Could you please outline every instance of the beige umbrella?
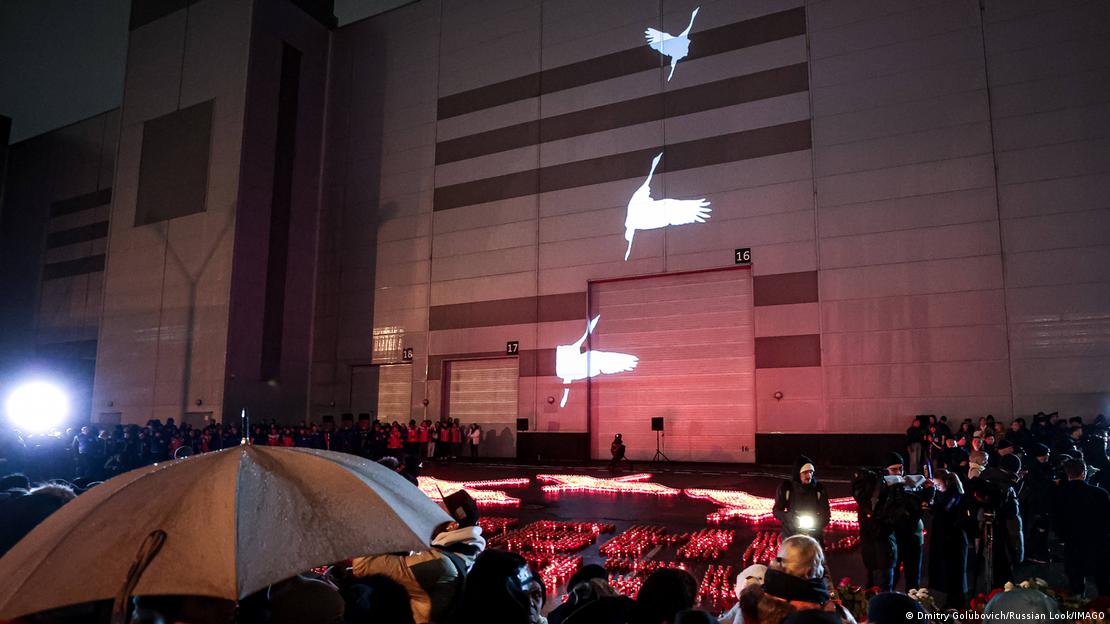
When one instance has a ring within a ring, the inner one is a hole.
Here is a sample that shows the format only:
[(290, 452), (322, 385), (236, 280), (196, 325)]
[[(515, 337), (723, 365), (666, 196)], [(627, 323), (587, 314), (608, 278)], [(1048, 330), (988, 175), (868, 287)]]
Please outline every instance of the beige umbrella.
[(452, 519), (423, 493), (393, 471), (357, 456), (314, 449), (243, 446), (133, 470), (95, 487), (55, 512), (0, 559), (0, 620), (63, 606), (116, 597), (125, 587), (135, 559), (150, 559), (130, 593), (134, 595), (194, 595), (236, 600), (307, 569), (356, 556), (428, 548), (435, 527)]

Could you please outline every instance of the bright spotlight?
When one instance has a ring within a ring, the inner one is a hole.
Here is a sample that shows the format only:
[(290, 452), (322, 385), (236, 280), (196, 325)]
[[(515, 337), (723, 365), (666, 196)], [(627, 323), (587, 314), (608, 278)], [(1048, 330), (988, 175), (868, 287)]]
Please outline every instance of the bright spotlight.
[(806, 514), (800, 514), (797, 519), (798, 528), (805, 530), (815, 530), (816, 524), (814, 516)]
[(37, 381), (20, 385), (8, 395), (5, 405), (5, 411), (12, 424), (17, 428), (26, 432), (41, 433), (53, 430), (61, 425), (68, 416), (70, 407), (68, 397), (58, 386), (45, 382)]

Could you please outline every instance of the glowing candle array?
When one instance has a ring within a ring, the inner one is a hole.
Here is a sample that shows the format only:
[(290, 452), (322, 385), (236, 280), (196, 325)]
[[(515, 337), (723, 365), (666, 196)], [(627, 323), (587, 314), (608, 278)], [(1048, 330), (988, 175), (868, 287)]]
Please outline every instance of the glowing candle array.
[[(759, 531), (753, 541), (745, 550), (741, 558), (742, 564), (746, 566), (757, 563), (766, 565), (777, 556), (782, 541), (781, 532), (777, 531)], [(824, 548), (825, 553), (849, 550), (859, 545), (861, 538), (857, 535), (846, 535), (835, 539), (827, 538)]]
[(609, 585), (617, 592), (622, 595), (635, 599), (643, 583), (643, 577), (637, 576), (609, 575)]
[(680, 490), (650, 482), (652, 475), (647, 473), (642, 473), (609, 479), (582, 475), (536, 475), (539, 481), (550, 484), (542, 487), (543, 492), (552, 494), (565, 493), (601, 493), (624, 494), (645, 494), (659, 496), (669, 496), (678, 494)]
[[(717, 511), (707, 515), (706, 520), (713, 524), (720, 524), (734, 519), (755, 524), (777, 522), (773, 515), (774, 499), (766, 497), (759, 497), (743, 491), (736, 490), (686, 489), (685, 494), (690, 497), (709, 500), (722, 507)], [(830, 499), (830, 518), (829, 527), (847, 530), (859, 530), (856, 512), (857, 504), (851, 497), (845, 498)]]
[(478, 526), (482, 528), (483, 536), (488, 539), (491, 537), (498, 535), (519, 524), (519, 520), (515, 518), (492, 516), (480, 517), (478, 521)]
[(599, 553), (607, 557), (640, 558), (648, 549), (664, 542), (666, 538), (662, 527), (638, 525), (632, 527), (618, 535), (600, 547)]
[(575, 552), (592, 544), (601, 533), (614, 532), (615, 526), (610, 524), (586, 522), (578, 523), (549, 521), (545, 520), (531, 523), (521, 528), (508, 531), (489, 540), (489, 548), (499, 548), (516, 552), (530, 552), (550, 554)]
[(629, 575), (635, 575), (646, 576), (658, 569), (671, 568), (686, 569), (685, 563), (675, 562), (637, 559), (623, 558), (611, 558), (606, 560), (604, 565), (607, 571), (612, 572), (619, 572)]
[(702, 606), (717, 611), (725, 611), (738, 601), (734, 591), (736, 571), (732, 565), (709, 565), (698, 589), (697, 600)]
[(519, 506), (521, 500), (508, 495), (503, 491), (484, 488), (506, 488), (525, 487), (530, 484), (530, 480), (526, 478), (495, 480), (459, 482), (439, 479), (433, 477), (422, 476), (418, 478), (418, 486), (428, 497), (440, 503), (444, 497), (464, 488), (473, 498), (479, 507), (492, 506)]
[(741, 558), (743, 568), (753, 564), (759, 564), (768, 565), (777, 555), (781, 542), (781, 534), (777, 531), (759, 531), (756, 535), (755, 539), (747, 546)]
[(578, 556), (556, 555), (551, 557), (546, 563), (538, 567), (538, 574), (542, 580), (548, 593), (553, 593), (559, 585), (565, 582), (576, 572), (581, 568), (582, 558)]
[(710, 561), (717, 559), (728, 549), (735, 537), (735, 531), (727, 529), (703, 529), (691, 535), (686, 543), (677, 550), (677, 557), (681, 559)]

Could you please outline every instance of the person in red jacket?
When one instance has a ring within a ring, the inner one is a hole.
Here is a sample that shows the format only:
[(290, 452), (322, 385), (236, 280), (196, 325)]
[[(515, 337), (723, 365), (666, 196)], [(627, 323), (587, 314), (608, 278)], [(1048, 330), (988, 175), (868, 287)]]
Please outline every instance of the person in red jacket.
[(419, 453), (424, 457), (428, 456), (427, 449), (428, 451), (430, 420), (424, 420), (417, 429), (418, 437)]
[(450, 419), (445, 419), (440, 423), (439, 430), (439, 439), (436, 450), (439, 458), (449, 458), (452, 453), (450, 445), (451, 441), (450, 424)]
[(400, 425), (394, 425), (389, 435), (387, 443), (387, 453), (395, 457), (400, 458), (403, 454), (403, 434)]
[(419, 435), (416, 422), (415, 420), (410, 420), (406, 431), (405, 446), (405, 454), (416, 456), (418, 454), (419, 440)]

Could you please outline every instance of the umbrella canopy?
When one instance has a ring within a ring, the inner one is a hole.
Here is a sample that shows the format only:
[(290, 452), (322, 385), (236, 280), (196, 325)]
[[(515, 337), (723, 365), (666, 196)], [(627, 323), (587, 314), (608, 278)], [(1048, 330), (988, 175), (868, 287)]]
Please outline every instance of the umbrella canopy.
[(359, 555), (427, 549), (436, 527), (452, 519), (422, 492), (393, 471), (356, 456), (313, 449), (243, 446), (133, 470), (93, 488), (48, 517), (0, 560), (0, 620), (68, 605), (113, 598), (123, 587), (137, 552), (152, 532), (165, 531), (164, 543), (133, 589), (132, 595), (196, 595), (236, 600), (307, 569)]

